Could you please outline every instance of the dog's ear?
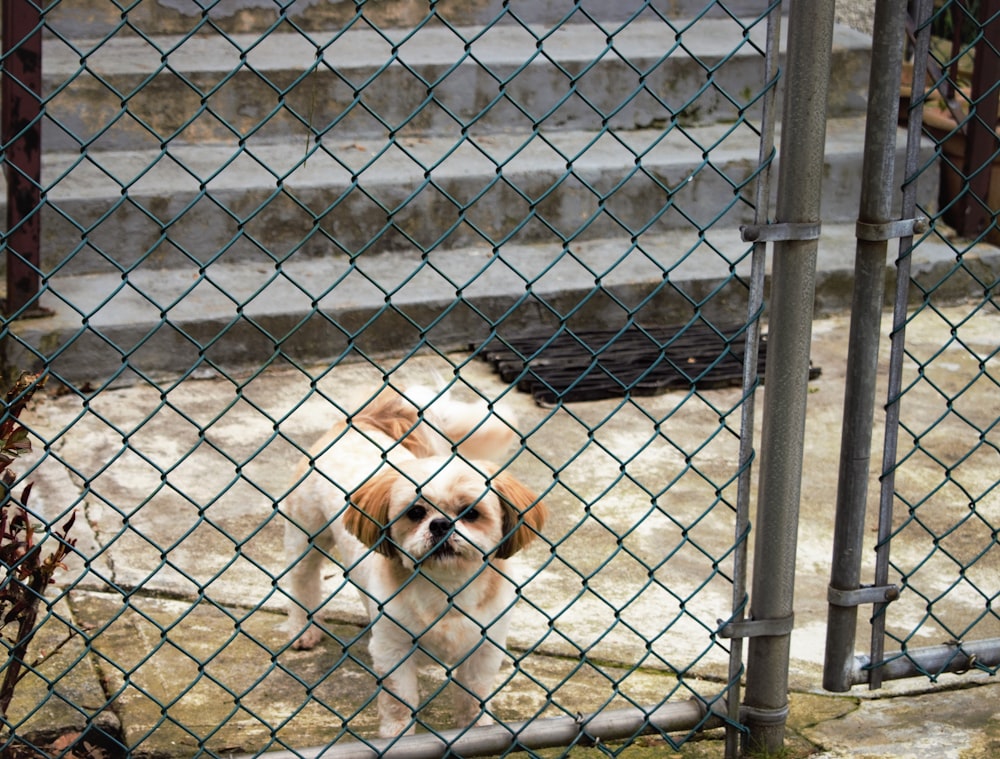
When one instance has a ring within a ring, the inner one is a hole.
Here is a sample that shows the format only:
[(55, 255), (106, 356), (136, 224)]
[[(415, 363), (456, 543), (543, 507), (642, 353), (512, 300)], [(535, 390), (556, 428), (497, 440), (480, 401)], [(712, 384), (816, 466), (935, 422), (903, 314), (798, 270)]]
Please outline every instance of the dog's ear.
[(391, 558), (395, 556), (396, 549), (387, 536), (387, 531), (391, 493), (399, 475), (395, 471), (387, 470), (373, 476), (351, 493), (346, 513), (344, 517), (344, 527), (361, 542), (378, 553)]
[(491, 478), (491, 487), (499, 498), (503, 512), (503, 528), (506, 538), (494, 554), (501, 559), (508, 558), (529, 544), (543, 528), (548, 515), (547, 508), (537, 495), (508, 473), (502, 472)]

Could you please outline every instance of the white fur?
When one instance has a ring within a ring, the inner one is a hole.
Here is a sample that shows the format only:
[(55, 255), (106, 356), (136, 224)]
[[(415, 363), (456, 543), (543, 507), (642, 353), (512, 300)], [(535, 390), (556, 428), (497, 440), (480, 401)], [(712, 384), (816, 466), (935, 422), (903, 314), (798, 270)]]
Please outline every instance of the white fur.
[(508, 452), (514, 440), (513, 430), (506, 422), (492, 413), (485, 401), (471, 402), (462, 402), (455, 400), (449, 391), (439, 391), (423, 385), (406, 388), (404, 396), (421, 410), (429, 431), (435, 433), (434, 446), (436, 453), (447, 454), (457, 444), (464, 457), (468, 459), (485, 459), (497, 461)]
[(482, 405), (461, 403), (427, 388), (414, 388), (400, 395), (379, 396), (353, 424), (337, 426), (313, 447), (314, 464), (300, 467), (299, 483), (282, 506), (287, 517), (285, 543), (288, 562), (289, 626), (295, 648), (312, 648), (324, 637), (315, 621), (322, 605), (321, 574), (326, 557), (337, 555), (348, 579), (359, 590), (371, 621), (370, 653), (381, 684), (378, 696), (381, 735), (389, 737), (414, 731), (413, 715), (419, 707), (416, 653), (426, 654), (450, 668), (456, 691), (455, 717), (457, 725), (492, 723), (487, 705), (502, 658), (516, 593), (504, 567), (505, 558), (531, 540), (544, 523), (545, 509), (536, 496), (506, 473), (496, 475), (494, 462), (467, 461), (451, 452), (471, 450), (475, 456), (505, 456), (514, 433)]

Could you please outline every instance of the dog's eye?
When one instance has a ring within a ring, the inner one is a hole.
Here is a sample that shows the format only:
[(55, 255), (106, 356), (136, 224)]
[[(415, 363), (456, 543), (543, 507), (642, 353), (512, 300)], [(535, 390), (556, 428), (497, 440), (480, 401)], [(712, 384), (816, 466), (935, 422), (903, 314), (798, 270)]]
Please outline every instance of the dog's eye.
[(406, 510), (406, 517), (412, 521), (417, 522), (421, 521), (426, 515), (426, 508), (420, 505), (415, 505)]
[(476, 521), (480, 517), (480, 513), (477, 509), (470, 507), (461, 514), (460, 518), (465, 521), (472, 522)]

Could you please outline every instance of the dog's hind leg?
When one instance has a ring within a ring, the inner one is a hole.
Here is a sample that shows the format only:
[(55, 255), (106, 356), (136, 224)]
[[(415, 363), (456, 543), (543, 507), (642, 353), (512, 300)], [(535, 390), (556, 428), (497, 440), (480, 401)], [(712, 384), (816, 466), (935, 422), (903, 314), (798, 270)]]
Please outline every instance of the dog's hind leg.
[(323, 632), (313, 619), (318, 615), (323, 603), (322, 588), (322, 570), (334, 543), (328, 536), (329, 528), (324, 528), (319, 535), (310, 537), (297, 523), (288, 522), (285, 531), (285, 553), (289, 568), (286, 575), (288, 602), (288, 619), (286, 626), (295, 649), (311, 649), (323, 638)]

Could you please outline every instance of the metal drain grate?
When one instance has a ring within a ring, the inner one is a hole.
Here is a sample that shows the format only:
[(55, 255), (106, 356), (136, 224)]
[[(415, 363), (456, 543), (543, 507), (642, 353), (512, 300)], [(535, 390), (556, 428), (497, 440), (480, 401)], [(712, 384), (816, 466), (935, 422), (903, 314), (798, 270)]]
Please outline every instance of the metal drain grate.
[[(486, 346), (480, 356), (491, 363), (505, 382), (516, 382), (519, 390), (531, 394), (538, 403), (545, 405), (566, 402), (597, 400), (626, 395), (651, 395), (673, 389), (708, 389), (741, 385), (745, 351), (744, 324), (716, 326), (699, 323), (673, 327), (650, 328), (633, 325), (619, 330), (610, 329), (573, 331), (527, 330), (497, 338)], [(763, 377), (766, 352), (766, 338), (762, 338), (758, 359), (758, 374)]]

